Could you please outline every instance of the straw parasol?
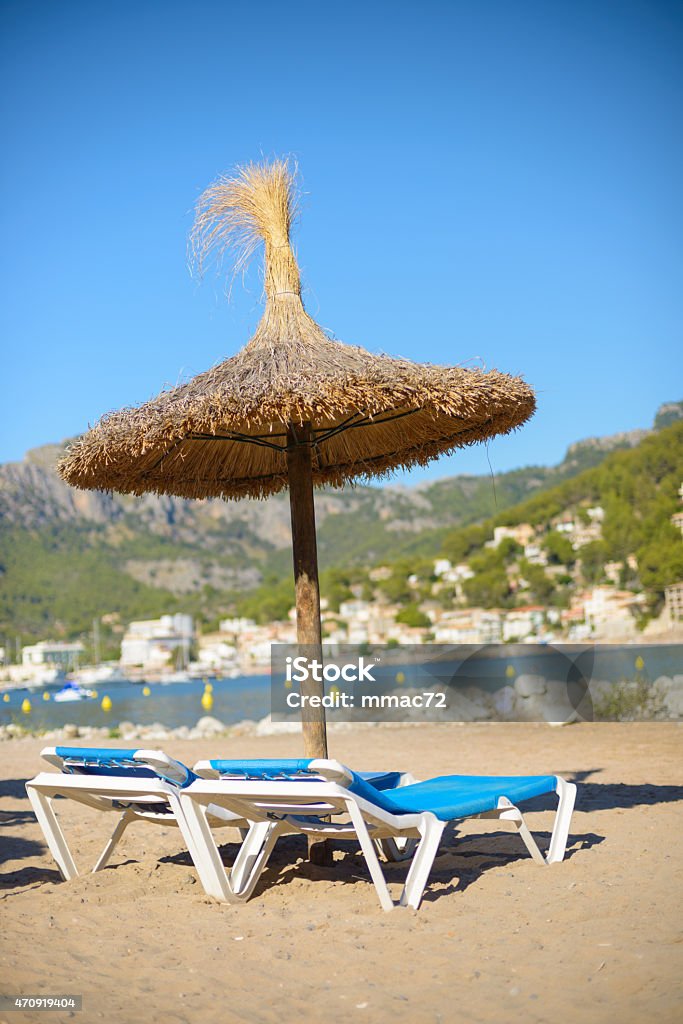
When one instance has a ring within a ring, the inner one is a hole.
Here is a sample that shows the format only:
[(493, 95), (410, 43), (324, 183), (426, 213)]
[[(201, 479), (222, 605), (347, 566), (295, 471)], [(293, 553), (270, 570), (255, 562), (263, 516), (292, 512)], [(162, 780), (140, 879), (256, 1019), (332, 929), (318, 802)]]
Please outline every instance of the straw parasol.
[[(535, 409), (534, 392), (522, 379), (491, 370), (436, 366), (378, 354), (331, 339), (307, 313), (302, 302), (299, 270), (290, 239), (297, 208), (296, 174), (286, 160), (239, 168), (233, 177), (220, 177), (199, 199), (191, 242), (193, 258), (200, 269), (212, 258), (230, 254), (235, 272), (241, 272), (261, 243), (265, 250), (265, 311), (253, 337), (238, 354), (138, 407), (109, 414), (70, 447), (58, 467), (63, 478), (75, 487), (138, 494), (149, 492), (193, 498), (263, 498), (289, 487), (292, 526), (298, 643), (321, 646), (318, 573), (313, 488), (322, 485), (335, 486), (428, 462), (441, 454), (519, 427)], [(303, 714), (304, 745), (307, 756), (324, 757), (327, 753), (324, 711)], [(322, 693), (322, 684), (311, 683), (308, 693)]]

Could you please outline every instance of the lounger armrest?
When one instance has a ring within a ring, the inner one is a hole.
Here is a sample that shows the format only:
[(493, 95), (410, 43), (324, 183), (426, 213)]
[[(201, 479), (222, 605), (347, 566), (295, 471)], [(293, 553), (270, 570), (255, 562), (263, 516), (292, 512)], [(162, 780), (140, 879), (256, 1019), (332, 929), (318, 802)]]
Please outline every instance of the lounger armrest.
[(50, 764), (57, 768), (61, 769), (63, 763), (63, 759), (57, 755), (55, 746), (50, 746), (42, 749), (39, 755)]
[(309, 771), (321, 775), (327, 780), (347, 788), (354, 782), (354, 774), (347, 768), (337, 761), (332, 759), (312, 759), (309, 765)]
[(399, 788), (410, 785), (416, 784), (419, 780), (415, 778), (411, 772), (405, 772), (401, 774), (399, 782), (395, 788)]

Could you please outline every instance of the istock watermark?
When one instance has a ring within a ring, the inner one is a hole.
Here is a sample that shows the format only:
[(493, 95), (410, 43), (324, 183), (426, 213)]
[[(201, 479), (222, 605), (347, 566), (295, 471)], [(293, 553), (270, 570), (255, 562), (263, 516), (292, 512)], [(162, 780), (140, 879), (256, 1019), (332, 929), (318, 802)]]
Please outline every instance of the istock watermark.
[(273, 721), (297, 721), (305, 709), (325, 708), (329, 722), (432, 721), (536, 721), (562, 724), (575, 721), (612, 720), (667, 720), (683, 718), (683, 645), (499, 644), (473, 645), (328, 645), (321, 648), (292, 645), (271, 646), (271, 709)]
[(302, 683), (310, 679), (317, 681), (334, 682), (341, 680), (345, 682), (376, 682), (373, 672), (374, 666), (367, 666), (362, 655), (354, 662), (350, 662), (339, 665), (333, 661), (326, 664), (322, 661), (303, 655), (296, 657), (289, 656), (285, 657), (285, 675), (286, 681)]

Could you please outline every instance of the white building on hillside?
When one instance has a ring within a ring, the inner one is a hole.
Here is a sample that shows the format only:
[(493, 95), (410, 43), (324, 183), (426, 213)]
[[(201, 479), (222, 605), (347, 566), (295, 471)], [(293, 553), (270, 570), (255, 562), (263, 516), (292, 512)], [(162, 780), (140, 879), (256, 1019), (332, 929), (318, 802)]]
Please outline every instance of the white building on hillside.
[(151, 668), (159, 668), (173, 662), (176, 658), (180, 659), (183, 665), (188, 665), (190, 648), (194, 635), (194, 626), (192, 616), (180, 613), (172, 615), (163, 615), (160, 619), (135, 621), (130, 623), (122, 640), (121, 649), (121, 666), (141, 666)]
[(503, 641), (523, 641), (535, 638), (542, 630), (545, 612), (545, 608), (541, 606), (524, 606), (510, 611), (506, 614), (503, 626)]
[(683, 622), (683, 583), (678, 583), (670, 586), (665, 589), (665, 593), (666, 607), (668, 611), (671, 623)]
[(79, 642), (74, 643), (45, 641), (40, 641), (38, 644), (22, 647), (22, 666), (52, 666), (65, 669), (71, 668), (77, 665), (79, 658), (84, 653), (84, 646)]
[(369, 602), (358, 599), (352, 599), (340, 603), (339, 614), (343, 620), (352, 620), (356, 623), (367, 623), (371, 612), (371, 607)]
[(223, 632), (203, 635), (198, 639), (198, 662), (203, 668), (218, 671), (230, 669), (234, 667), (237, 657), (236, 647), (228, 641)]
[(641, 597), (630, 592), (607, 586), (598, 586), (593, 588), (589, 596), (584, 603), (585, 622), (590, 626), (592, 635), (607, 639), (611, 636), (636, 635), (636, 621), (634, 615), (641, 602)]
[(239, 617), (224, 619), (219, 622), (219, 631), (226, 634), (237, 635), (251, 629), (256, 625), (255, 620), (249, 618)]
[(535, 534), (534, 527), (527, 523), (524, 523), (513, 526), (503, 526), (495, 527), (493, 540), (486, 543), (486, 547), (496, 548), (506, 539), (512, 539), (522, 547), (530, 543)]

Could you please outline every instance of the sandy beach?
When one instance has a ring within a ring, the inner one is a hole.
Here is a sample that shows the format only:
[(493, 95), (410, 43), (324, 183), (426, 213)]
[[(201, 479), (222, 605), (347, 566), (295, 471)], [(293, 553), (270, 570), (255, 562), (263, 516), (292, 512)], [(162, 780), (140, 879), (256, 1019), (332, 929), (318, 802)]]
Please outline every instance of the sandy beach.
[[(540, 725), (483, 725), (368, 728), (332, 734), (332, 755), (359, 768), (407, 768), (420, 778), (447, 773), (558, 773), (580, 785), (565, 863), (544, 868), (534, 865), (509, 825), (474, 820), (448, 830), (420, 911), (382, 912), (361, 857), (349, 845), (330, 869), (310, 866), (301, 837), (281, 840), (252, 902), (239, 907), (221, 906), (204, 896), (178, 830), (136, 824), (127, 832), (106, 871), (62, 883), (25, 796), (24, 782), (40, 770), (40, 738), (17, 739), (0, 744), (0, 808), (2, 824), (2, 992), (8, 994), (82, 994), (84, 1011), (72, 1014), (5, 1011), (0, 1020), (136, 1022), (340, 1022), (559, 1021), (613, 1022), (680, 1021), (683, 1011), (680, 909), (683, 863), (680, 844), (683, 791), (682, 726), (668, 723), (581, 724), (559, 730)], [(206, 756), (296, 756), (301, 740), (292, 735), (175, 742), (168, 752), (189, 763)], [(112, 818), (63, 801), (58, 810), (81, 870), (93, 863), (112, 827)], [(528, 814), (529, 822), (546, 844), (552, 819), (550, 805), (540, 800)], [(234, 856), (236, 833), (222, 830), (224, 859)], [(387, 870), (397, 894), (406, 868), (397, 864)]]

